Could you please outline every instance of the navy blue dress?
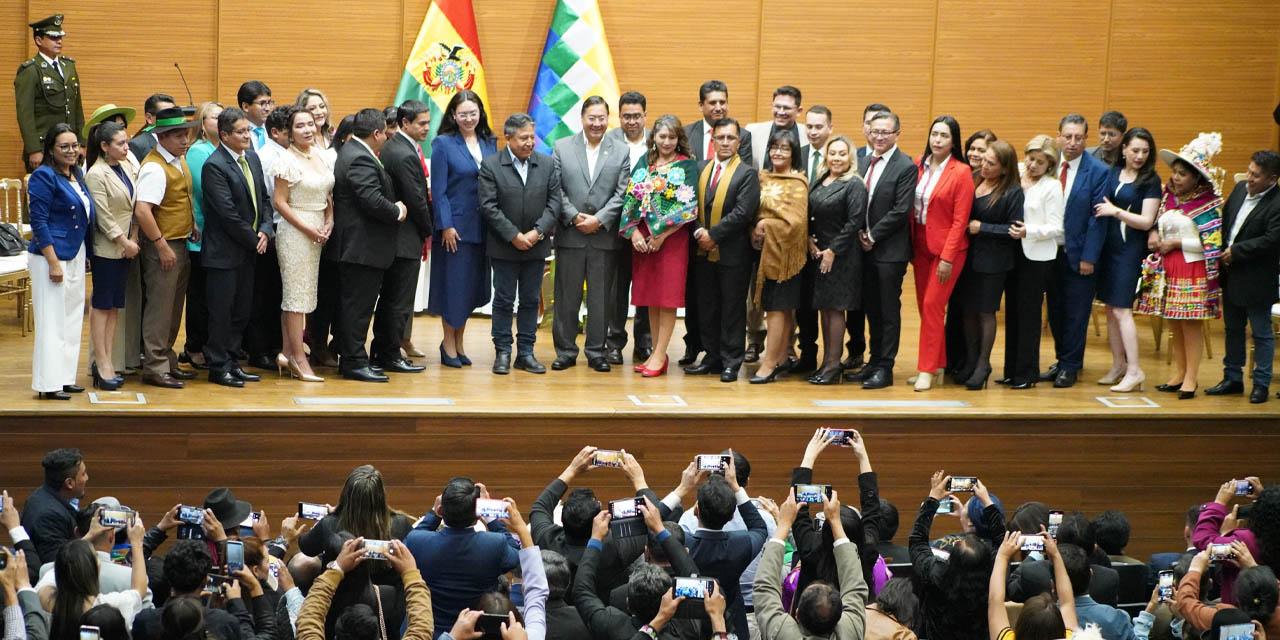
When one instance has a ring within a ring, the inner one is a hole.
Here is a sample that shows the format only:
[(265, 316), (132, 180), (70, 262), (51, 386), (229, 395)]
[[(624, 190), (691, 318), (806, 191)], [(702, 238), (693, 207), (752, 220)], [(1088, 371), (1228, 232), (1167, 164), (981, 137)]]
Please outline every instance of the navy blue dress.
[[(471, 312), (489, 302), (491, 291), (491, 273), (485, 249), (485, 227), (478, 208), (478, 165), (460, 135), (439, 135), (432, 141), (431, 170), (432, 201), (435, 219), (430, 265), (430, 285), (428, 299), (428, 312), (440, 315), (449, 326), (456, 328), (464, 326)], [(442, 231), (450, 226), (460, 234), (456, 252), (448, 252), (442, 240)], [(492, 139), (480, 139), (482, 157), (496, 152), (496, 142)]]
[[(1105, 217), (1097, 219), (1105, 228), (1105, 241), (1096, 267), (1097, 279), (1097, 299), (1106, 304), (1118, 307), (1132, 307), (1136, 297), (1136, 288), (1141, 275), (1141, 265), (1144, 258), (1149, 252), (1147, 245), (1148, 232), (1130, 227), (1122, 221), (1113, 217)], [(1122, 167), (1112, 167), (1105, 188), (1106, 195), (1116, 207), (1137, 214), (1141, 214), (1143, 199), (1161, 197), (1161, 185), (1158, 179), (1151, 179), (1139, 187), (1132, 183), (1121, 183), (1119, 178)]]

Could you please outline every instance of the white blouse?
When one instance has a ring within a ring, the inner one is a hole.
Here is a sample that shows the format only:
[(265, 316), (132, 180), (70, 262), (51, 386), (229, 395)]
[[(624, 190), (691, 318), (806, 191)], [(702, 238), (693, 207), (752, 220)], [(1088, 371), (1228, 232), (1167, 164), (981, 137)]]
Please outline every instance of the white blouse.
[(1064, 221), (1065, 199), (1060, 182), (1047, 174), (1028, 189), (1024, 189), (1024, 224), (1026, 228), (1026, 235), (1021, 242), (1024, 254), (1030, 261), (1047, 261), (1055, 259), (1058, 246), (1064, 235)]
[(1203, 246), (1200, 238), (1199, 231), (1194, 221), (1184, 215), (1181, 209), (1170, 209), (1161, 214), (1157, 221), (1159, 235), (1162, 240), (1173, 239), (1181, 239), (1181, 250), (1185, 261), (1189, 263), (1202, 261), (1205, 259)]

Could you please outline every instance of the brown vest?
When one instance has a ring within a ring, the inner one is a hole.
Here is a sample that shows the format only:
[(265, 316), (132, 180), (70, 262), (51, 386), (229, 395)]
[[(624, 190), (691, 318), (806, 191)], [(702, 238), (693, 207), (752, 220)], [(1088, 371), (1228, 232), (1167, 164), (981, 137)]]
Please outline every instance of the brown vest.
[(142, 161), (143, 166), (150, 162), (155, 162), (163, 169), (166, 180), (166, 188), (162, 202), (153, 206), (152, 213), (161, 234), (166, 240), (178, 240), (188, 238), (194, 227), (194, 219), (192, 202), (193, 190), (190, 169), (184, 157), (180, 160), (181, 169), (165, 161), (157, 146)]

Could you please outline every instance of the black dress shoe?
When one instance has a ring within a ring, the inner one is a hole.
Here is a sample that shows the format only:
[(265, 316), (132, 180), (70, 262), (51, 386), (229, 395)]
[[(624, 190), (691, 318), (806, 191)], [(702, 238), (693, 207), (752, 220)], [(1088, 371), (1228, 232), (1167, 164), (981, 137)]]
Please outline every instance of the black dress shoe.
[(63, 391), (67, 393), (81, 393), (85, 391), (84, 387), (72, 384), (68, 384), (63, 386)]
[(546, 367), (537, 361), (533, 355), (524, 355), (522, 356), (517, 356), (513, 365), (516, 369), (520, 369), (531, 373), (542, 374), (546, 372)]
[(1014, 384), (1013, 378), (1006, 376), (993, 381), (999, 385), (1010, 385)]
[(72, 396), (68, 393), (63, 391), (56, 391), (52, 392), (38, 392), (38, 399), (53, 400), (70, 400)]
[(576, 365), (576, 359), (566, 356), (557, 356), (553, 362), (551, 368), (558, 371), (567, 369)]
[(750, 343), (747, 347), (744, 356), (744, 362), (751, 363), (758, 362), (760, 353), (763, 349), (763, 345), (756, 343)]
[(245, 382), (230, 371), (224, 371), (220, 372), (210, 371), (209, 376), (210, 382), (223, 386), (241, 388), (245, 386)]
[(256, 368), (266, 370), (276, 370), (277, 367), (275, 359), (266, 355), (257, 355), (250, 357), (247, 361), (247, 365)]
[(720, 370), (722, 367), (713, 366), (705, 361), (705, 358), (704, 361), (698, 364), (684, 367), (683, 370), (686, 375), (706, 375), (714, 373)]
[(170, 371), (169, 375), (175, 379), (180, 380), (192, 380), (197, 377), (197, 373), (194, 371), (185, 370), (180, 368), (175, 368)]
[(1249, 397), (1250, 403), (1257, 404), (1263, 403), (1268, 400), (1269, 392), (1268, 386), (1254, 385)]
[(1239, 381), (1232, 381), (1224, 379), (1216, 385), (1205, 390), (1205, 394), (1213, 396), (1224, 395), (1238, 395), (1243, 394), (1244, 390), (1243, 382)]
[(507, 375), (510, 371), (510, 364), (511, 356), (509, 351), (498, 351), (495, 355), (495, 359), (492, 368), (492, 373), (500, 375)]
[(598, 372), (607, 372), (611, 371), (611, 365), (606, 358), (596, 357), (598, 358), (592, 358), (588, 360), (588, 366), (592, 369)]
[(875, 372), (876, 368), (870, 365), (865, 365), (860, 368), (855, 370), (846, 371), (843, 375), (845, 381), (854, 382), (863, 382)]
[(682, 366), (690, 365), (698, 360), (699, 351), (691, 349), (688, 349), (678, 361), (678, 364)]
[(729, 367), (723, 369), (720, 374), (720, 381), (723, 383), (729, 383), (737, 381), (738, 377), (738, 368)]
[(1060, 371), (1060, 365), (1056, 363), (1043, 373), (1039, 375), (1039, 381), (1055, 381)]
[(188, 352), (184, 350), (183, 352), (178, 355), (178, 363), (187, 364), (198, 370), (206, 370), (209, 368), (207, 362), (203, 361), (198, 362), (193, 360)]
[(1071, 387), (1076, 383), (1077, 377), (1077, 372), (1075, 371), (1060, 370), (1057, 375), (1053, 380), (1053, 386), (1056, 388), (1067, 388)]
[(633, 351), (632, 358), (633, 362), (645, 362), (652, 356), (652, 347), (641, 347), (637, 346)]
[(605, 357), (606, 361), (611, 364), (623, 364), (624, 360), (620, 349), (614, 348), (607, 348)]
[(417, 373), (425, 370), (425, 366), (421, 365), (416, 365), (404, 358), (397, 358), (389, 361), (383, 360), (378, 361), (377, 367), (384, 372), (389, 371), (400, 373)]
[(850, 356), (841, 362), (841, 370), (855, 370), (860, 368), (864, 365), (864, 361), (860, 354), (856, 356)]
[(369, 365), (355, 369), (342, 371), (342, 377), (346, 379), (367, 382), (388, 382), (389, 378), (387, 376), (375, 371)]
[(242, 382), (255, 382), (260, 381), (260, 376), (246, 372), (240, 367), (237, 366), (229, 370), (230, 374)]
[(863, 389), (878, 389), (888, 387), (893, 384), (891, 372), (883, 368), (876, 368), (873, 373), (866, 377), (862, 383)]

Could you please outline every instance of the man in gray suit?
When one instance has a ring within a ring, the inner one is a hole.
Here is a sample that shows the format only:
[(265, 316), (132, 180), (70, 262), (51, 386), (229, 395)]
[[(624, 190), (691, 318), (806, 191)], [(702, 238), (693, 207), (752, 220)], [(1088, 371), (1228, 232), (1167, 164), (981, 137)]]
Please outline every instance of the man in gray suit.
[(577, 356), (578, 311), (582, 301), (584, 280), (586, 285), (588, 311), (584, 349), (590, 367), (603, 373), (611, 370), (605, 351), (608, 322), (608, 299), (613, 287), (618, 250), (616, 241), (618, 221), (629, 177), (630, 161), (627, 147), (613, 139), (605, 139), (609, 115), (609, 104), (601, 96), (589, 96), (581, 108), (582, 132), (555, 142), (552, 158), (556, 173), (560, 175), (559, 224), (555, 240), (556, 262), (554, 290), (555, 304), (553, 339), (557, 355), (552, 364), (553, 370), (563, 370), (575, 365)]
[(536, 360), (533, 353), (544, 263), (552, 250), (547, 237), (555, 227), (560, 205), (560, 177), (551, 157), (533, 151), (536, 140), (534, 121), (528, 114), (518, 113), (508, 117), (504, 125), (507, 147), (485, 158), (481, 164), (478, 179), (479, 208), (487, 229), (486, 251), (492, 265), (494, 294), (493, 298), (491, 333), (496, 352), (492, 373), (504, 375), (510, 372), (511, 360), (513, 308), (518, 295), (517, 330), (517, 354), (514, 367), (533, 373), (545, 373), (546, 368)]

